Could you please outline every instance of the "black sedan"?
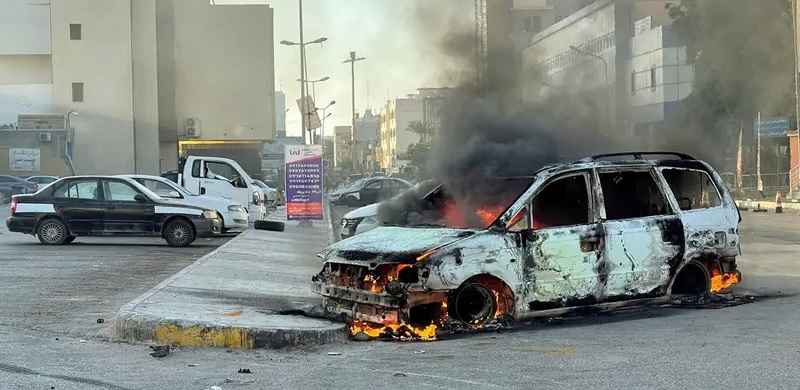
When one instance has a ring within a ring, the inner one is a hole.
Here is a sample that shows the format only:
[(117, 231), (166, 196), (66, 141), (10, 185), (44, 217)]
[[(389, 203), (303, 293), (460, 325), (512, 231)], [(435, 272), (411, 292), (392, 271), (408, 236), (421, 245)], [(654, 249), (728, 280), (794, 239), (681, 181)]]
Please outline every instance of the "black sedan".
[(403, 179), (387, 177), (370, 177), (361, 179), (334, 191), (329, 194), (329, 198), (332, 203), (337, 205), (354, 206), (362, 206), (382, 201), (393, 197), (396, 195), (409, 189), (412, 185)]
[(170, 246), (181, 247), (190, 245), (197, 237), (213, 236), (220, 233), (222, 225), (221, 219), (216, 211), (165, 200), (133, 180), (121, 177), (91, 176), (79, 176), (62, 179), (34, 194), (12, 196), (11, 215), (5, 223), (10, 231), (36, 235), (42, 244), (57, 245), (69, 243), (79, 236), (146, 236), (163, 237)]

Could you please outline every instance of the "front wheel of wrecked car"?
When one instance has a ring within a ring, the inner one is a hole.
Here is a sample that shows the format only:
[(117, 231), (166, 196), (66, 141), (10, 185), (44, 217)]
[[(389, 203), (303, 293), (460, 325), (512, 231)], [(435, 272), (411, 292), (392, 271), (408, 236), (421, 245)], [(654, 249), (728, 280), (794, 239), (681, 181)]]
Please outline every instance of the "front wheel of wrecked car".
[(464, 284), (452, 293), (448, 299), (449, 316), (465, 324), (476, 326), (481, 326), (493, 320), (495, 316), (497, 305), (495, 295), (491, 289), (479, 283), (470, 282)]

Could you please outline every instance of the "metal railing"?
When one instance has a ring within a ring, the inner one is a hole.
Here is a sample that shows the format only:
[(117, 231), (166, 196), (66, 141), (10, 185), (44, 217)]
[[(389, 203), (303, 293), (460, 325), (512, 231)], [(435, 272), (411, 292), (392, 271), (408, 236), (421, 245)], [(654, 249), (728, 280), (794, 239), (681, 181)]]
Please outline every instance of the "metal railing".
[[(765, 173), (761, 175), (763, 187), (759, 192), (758, 183), (758, 175), (754, 174), (750, 174), (742, 175), (741, 189), (737, 186), (735, 174), (731, 173), (722, 174), (721, 176), (730, 190), (737, 195), (751, 195), (755, 194), (769, 197), (773, 197), (777, 192), (781, 192), (786, 196), (790, 189), (790, 180), (791, 175), (796, 175), (800, 174), (799, 170), (793, 170), (792, 172), (774, 173)], [(792, 181), (791, 183), (796, 183), (796, 181)]]

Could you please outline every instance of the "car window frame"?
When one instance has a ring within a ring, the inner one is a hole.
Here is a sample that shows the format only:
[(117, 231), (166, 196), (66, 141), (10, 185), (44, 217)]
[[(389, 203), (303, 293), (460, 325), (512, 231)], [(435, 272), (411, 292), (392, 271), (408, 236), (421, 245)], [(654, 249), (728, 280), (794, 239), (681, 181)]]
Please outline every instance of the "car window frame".
[[(82, 201), (101, 202), (105, 201), (105, 195), (102, 189), (101, 184), (99, 178), (77, 178), (73, 179), (69, 179), (62, 182), (55, 182), (51, 183), (48, 187), (53, 186), (53, 187), (50, 193), (50, 198), (55, 201)], [(97, 187), (101, 189), (98, 194), (98, 199), (77, 198), (67, 197), (57, 197), (56, 194), (59, 189), (63, 186), (69, 186), (74, 183), (81, 182), (90, 182), (95, 180)]]
[[(383, 180), (373, 180), (366, 183), (362, 186), (362, 190), (373, 190), (380, 191), (383, 187)], [(378, 187), (373, 189), (374, 188), (369, 188), (367, 187), (374, 183), (378, 183)]]
[(177, 189), (178, 185), (170, 182), (170, 180), (166, 179), (163, 181), (152, 178), (146, 177), (135, 177), (131, 179), (135, 181), (139, 184), (149, 189), (146, 184), (139, 182), (139, 180), (146, 181), (150, 181), (161, 184), (168, 187), (173, 191), (178, 193), (179, 197), (175, 198), (169, 197), (164, 197), (152, 190), (151, 191), (155, 193), (161, 197), (165, 199), (185, 199), (185, 195), (182, 190)]
[[(628, 221), (649, 218), (665, 217), (677, 215), (675, 207), (669, 194), (665, 193), (665, 185), (667, 184), (661, 175), (651, 166), (614, 166), (610, 167), (593, 168), (596, 184), (595, 189), (597, 193), (598, 203), (598, 210), (601, 220), (605, 222), (611, 222)], [(605, 194), (602, 185), (600, 174), (605, 173), (613, 173), (615, 172), (648, 172), (659, 190), (668, 209), (669, 213), (652, 215), (643, 217), (637, 217), (621, 219), (616, 219), (610, 220), (607, 216), (606, 209)]]
[[(688, 213), (703, 212), (709, 210), (724, 209), (724, 197), (717, 184), (710, 173), (704, 170), (693, 168), (671, 167), (667, 166), (658, 168), (659, 177), (662, 182), (664, 187), (669, 189), (669, 193), (670, 203), (674, 202), (672, 205), (673, 209), (680, 213)], [(683, 210), (680, 206), (680, 204), (663, 172), (665, 170), (672, 170), (689, 171), (700, 172), (706, 175), (709, 181), (713, 186), (717, 194), (719, 201), (719, 205), (707, 208), (700, 208), (688, 210)]]
[[(593, 174), (591, 169), (583, 169), (561, 173), (545, 180), (526, 201), (523, 210), (527, 209), (526, 217), (530, 226), (528, 230), (535, 231), (544, 231), (554, 229), (558, 229), (569, 228), (579, 226), (586, 226), (595, 224), (599, 222), (596, 210), (596, 202), (593, 189)], [(579, 175), (584, 176), (588, 200), (588, 208), (587, 223), (583, 224), (563, 225), (536, 229), (531, 226), (534, 218), (533, 209), (533, 202), (538, 195), (550, 185), (560, 180)]]
[[(134, 185), (124, 180), (108, 178), (100, 179), (102, 185), (103, 195), (104, 200), (110, 202), (121, 202), (133, 204), (134, 203), (141, 203), (134, 200), (116, 200), (110, 198), (110, 190), (106, 187), (106, 183), (115, 182), (121, 183), (130, 187), (138, 194), (145, 196), (149, 201), (150, 197), (145, 194), (138, 188)], [(108, 189), (108, 197), (105, 195)]]

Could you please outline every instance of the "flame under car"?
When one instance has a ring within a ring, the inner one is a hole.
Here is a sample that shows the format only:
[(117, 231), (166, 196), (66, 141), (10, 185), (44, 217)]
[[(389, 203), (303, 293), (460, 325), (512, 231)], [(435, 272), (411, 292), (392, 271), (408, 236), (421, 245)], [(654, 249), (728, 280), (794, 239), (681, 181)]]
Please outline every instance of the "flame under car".
[(588, 305), (616, 306), (664, 300), (674, 295), (699, 295), (728, 289), (742, 279), (734, 261), (739, 252), (738, 210), (718, 174), (707, 164), (684, 155), (645, 159), (638, 153), (631, 159), (607, 161), (601, 156), (542, 169), (530, 177), (502, 179), (489, 185), (473, 184), (466, 194), (426, 197), (425, 204), (408, 215), (405, 226), (383, 226), (332, 245), (321, 254), (325, 261), (322, 271), (313, 278), (313, 290), (322, 296), (327, 315), (350, 323), (350, 332), (371, 337), (392, 336), (403, 339), (432, 340), (443, 330), (458, 328), (478, 328), (515, 319), (554, 315)]

